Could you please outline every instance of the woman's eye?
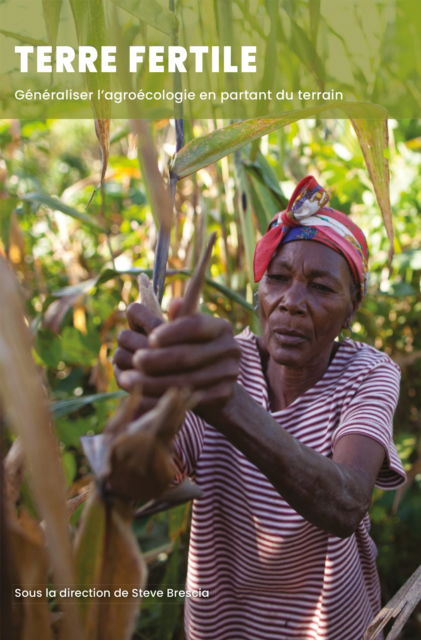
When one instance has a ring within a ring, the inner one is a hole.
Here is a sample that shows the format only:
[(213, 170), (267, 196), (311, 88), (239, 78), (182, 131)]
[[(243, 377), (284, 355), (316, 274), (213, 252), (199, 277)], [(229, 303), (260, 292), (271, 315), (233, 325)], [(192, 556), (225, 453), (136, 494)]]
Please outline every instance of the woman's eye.
[(311, 286), (317, 290), (324, 292), (332, 292), (333, 290), (328, 286), (321, 283), (317, 283), (313, 282), (312, 284), (311, 282)]
[(284, 281), (288, 280), (288, 276), (283, 274), (267, 274), (268, 279), (274, 281)]

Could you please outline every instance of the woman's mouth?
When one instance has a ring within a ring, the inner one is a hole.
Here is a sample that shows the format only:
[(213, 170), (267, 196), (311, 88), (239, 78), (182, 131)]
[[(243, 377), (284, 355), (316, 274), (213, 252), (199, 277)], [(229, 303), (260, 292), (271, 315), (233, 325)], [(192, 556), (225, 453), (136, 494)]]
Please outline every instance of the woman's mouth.
[(276, 329), (274, 332), (277, 342), (282, 345), (287, 346), (297, 346), (301, 344), (307, 340), (307, 337), (303, 334), (295, 330), (285, 329)]

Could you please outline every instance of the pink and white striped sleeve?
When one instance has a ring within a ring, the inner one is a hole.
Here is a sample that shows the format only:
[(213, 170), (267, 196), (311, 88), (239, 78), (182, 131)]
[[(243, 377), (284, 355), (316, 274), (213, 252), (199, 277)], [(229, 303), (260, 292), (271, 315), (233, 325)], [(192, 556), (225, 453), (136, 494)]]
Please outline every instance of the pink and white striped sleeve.
[(393, 418), (399, 396), (400, 372), (399, 367), (389, 358), (385, 358), (373, 367), (361, 382), (353, 396), (342, 413), (339, 426), (333, 436), (332, 449), (340, 438), (349, 434), (360, 434), (374, 439), (384, 447), (386, 455), (383, 465), (377, 478), (376, 485), (383, 489), (394, 489), (403, 484), (406, 478), (404, 470), (393, 440)]
[(205, 427), (205, 422), (189, 410), (186, 415), (185, 421), (180, 431), (177, 435), (173, 442), (174, 460), (177, 467), (177, 473), (176, 482), (180, 481), (185, 476), (194, 476), (197, 461), (201, 453), (203, 447)]

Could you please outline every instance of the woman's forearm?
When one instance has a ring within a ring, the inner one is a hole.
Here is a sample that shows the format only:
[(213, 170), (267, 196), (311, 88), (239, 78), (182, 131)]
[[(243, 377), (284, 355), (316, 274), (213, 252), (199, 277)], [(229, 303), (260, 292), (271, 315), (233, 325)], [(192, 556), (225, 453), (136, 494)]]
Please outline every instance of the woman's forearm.
[(220, 432), (263, 472), (277, 490), (291, 506), (307, 520), (322, 529), (336, 536), (346, 537), (352, 534), (369, 506), (371, 490), (371, 486), (367, 486), (367, 479), (355, 469), (335, 462), (299, 442), (277, 423), (272, 416), (254, 401), (241, 385), (237, 384), (231, 400), (221, 408), (211, 408), (201, 412), (202, 417)]

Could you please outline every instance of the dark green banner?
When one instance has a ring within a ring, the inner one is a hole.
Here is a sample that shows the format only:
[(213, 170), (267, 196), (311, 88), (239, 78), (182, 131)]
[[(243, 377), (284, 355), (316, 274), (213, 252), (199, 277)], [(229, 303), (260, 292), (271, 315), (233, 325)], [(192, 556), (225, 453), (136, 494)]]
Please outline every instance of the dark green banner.
[(279, 115), (288, 111), (305, 109), (307, 116), (313, 111), (320, 117), (371, 116), (377, 112), (369, 105), (380, 105), (389, 117), (402, 118), (419, 117), (421, 101), (421, 58), (419, 44), (421, 29), (421, 3), (416, 0), (254, 0), (81, 0), (5, 0), (0, 5), (1, 82), (0, 87), (0, 117), (38, 118), (135, 117), (156, 119), (183, 115), (187, 118), (246, 118), (265, 115)]

